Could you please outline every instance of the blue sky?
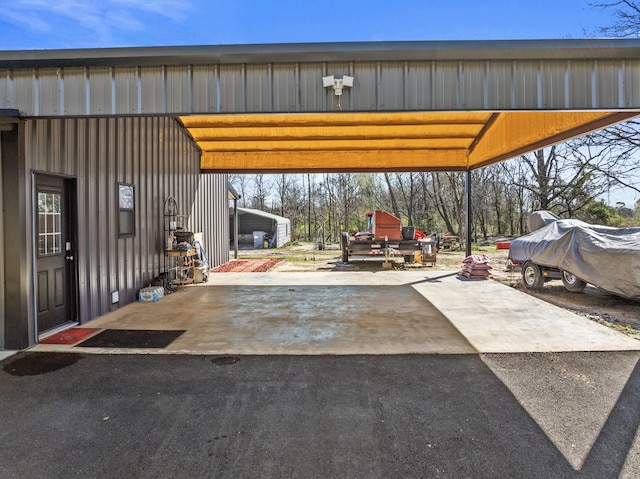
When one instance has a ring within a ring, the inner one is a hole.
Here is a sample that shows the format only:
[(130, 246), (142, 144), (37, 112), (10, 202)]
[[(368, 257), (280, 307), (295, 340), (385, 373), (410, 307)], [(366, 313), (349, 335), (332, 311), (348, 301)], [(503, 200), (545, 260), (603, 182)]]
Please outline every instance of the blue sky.
[[(348, 0), (340, 2), (304, 0), (0, 0), (0, 50), (56, 49), (143, 46), (216, 45), (231, 44), (370, 41), (542, 39), (556, 39), (601, 37), (597, 28), (613, 24), (611, 10), (589, 6), (602, 0), (402, 0), (395, 2), (387, 0)], [(607, 199), (612, 203), (619, 200), (617, 194)]]
[(397, 2), (376, 0), (350, 0), (339, 2), (302, 0), (0, 0), (0, 50), (82, 48), (136, 46), (203, 45), (267, 43), (418, 40), (555, 39), (598, 37), (597, 28), (611, 24), (611, 11), (589, 6), (590, 0), (402, 0)]

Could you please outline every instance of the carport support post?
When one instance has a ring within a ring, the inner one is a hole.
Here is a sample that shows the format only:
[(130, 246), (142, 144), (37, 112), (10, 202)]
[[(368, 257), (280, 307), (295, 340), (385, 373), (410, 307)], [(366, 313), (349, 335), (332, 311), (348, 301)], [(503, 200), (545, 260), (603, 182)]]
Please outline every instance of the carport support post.
[(233, 236), (234, 240), (234, 259), (238, 259), (238, 207), (237, 205), (238, 201), (237, 194), (235, 198), (234, 196), (234, 232)]
[(471, 223), (472, 214), (471, 201), (471, 171), (467, 169), (465, 180), (465, 205), (466, 215), (465, 248), (466, 256), (471, 255), (471, 243), (472, 239), (471, 230), (472, 230)]

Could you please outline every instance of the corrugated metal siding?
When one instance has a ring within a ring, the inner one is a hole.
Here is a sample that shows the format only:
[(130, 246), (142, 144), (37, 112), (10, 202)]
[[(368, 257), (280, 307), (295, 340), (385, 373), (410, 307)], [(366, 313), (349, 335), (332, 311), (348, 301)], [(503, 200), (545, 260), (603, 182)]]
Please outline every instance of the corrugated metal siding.
[[(80, 318), (83, 323), (112, 310), (111, 291), (120, 292), (120, 305), (135, 301), (138, 290), (165, 268), (163, 202), (168, 195), (174, 196), (182, 213), (191, 214), (190, 221), (201, 228), (211, 242), (207, 250), (216, 252), (211, 259), (214, 266), (228, 260), (228, 242), (219, 225), (225, 224), (228, 213), (225, 175), (199, 175), (200, 157), (199, 151), (174, 119), (166, 117), (113, 117), (107, 118), (29, 120), (26, 126), (26, 169), (45, 173), (75, 177), (77, 184), (78, 241), (76, 258), (79, 277)], [(118, 238), (117, 222), (118, 208), (118, 182), (134, 184), (136, 199), (136, 235), (132, 238)], [(200, 201), (216, 204), (214, 208), (201, 207)]]
[(300, 111), (300, 91), (299, 68), (299, 64), (287, 64), (283, 65), (276, 65), (272, 67), (273, 101), (272, 109), (276, 111), (282, 111), (295, 112)]
[(379, 103), (384, 110), (403, 110), (407, 107), (405, 100), (408, 96), (406, 85), (406, 72), (405, 63), (386, 63), (383, 70), (381, 62), (376, 62), (376, 73), (380, 78), (378, 82), (379, 85), (378, 90)]
[(245, 80), (246, 74), (244, 65), (237, 65), (231, 66), (223, 65), (218, 68), (218, 78), (211, 81), (217, 80), (217, 90), (219, 93), (217, 111), (227, 113), (243, 111), (252, 111), (246, 108), (246, 97), (247, 97)]
[[(458, 64), (454, 62), (441, 62), (432, 64), (432, 76), (430, 84), (433, 89), (432, 94), (432, 109), (437, 110), (456, 110), (461, 108), (461, 91), (464, 85), (460, 83)], [(450, 109), (446, 105), (451, 105)]]
[(131, 115), (137, 112), (139, 107), (137, 102), (138, 90), (138, 83), (137, 68), (120, 68), (113, 80), (115, 84), (115, 107), (116, 111), (128, 111)]
[[(189, 65), (167, 66), (58, 68), (14, 70), (0, 70), (0, 106), (19, 110), (26, 116), (168, 114), (213, 113), (311, 112), (344, 110), (359, 111), (431, 110), (572, 109), (609, 109), (640, 108), (640, 59), (619, 60), (539, 60), (377, 61), (310, 63), (260, 63), (193, 66)], [(344, 90), (339, 106), (332, 89), (322, 87), (322, 75), (355, 76), (355, 86)]]
[(404, 93), (405, 101), (405, 108), (419, 110), (429, 110), (433, 109), (432, 92), (432, 77), (430, 67), (430, 63), (426, 62), (407, 63), (405, 78), (405, 82), (406, 88)]
[[(4, 305), (5, 295), (5, 262), (4, 253), (5, 249), (4, 244), (4, 214), (3, 217), (3, 221), (0, 221), (0, 298), (2, 299), (3, 307), (0, 307), (0, 350), (5, 348), (5, 309)], [(0, 185), (4, 185), (3, 178), (3, 164), (2, 141), (2, 134), (0, 131)], [(3, 196), (1, 191), (0, 194), (0, 211), (4, 211)]]
[(277, 247), (281, 247), (291, 240), (290, 233), (291, 228), (290, 227), (290, 223), (278, 223), (277, 228), (277, 238), (276, 236)]
[(195, 66), (193, 69), (193, 110), (201, 112), (214, 113), (219, 111), (220, 102), (219, 99), (219, 72), (217, 66)]
[[(379, 87), (383, 86), (378, 76), (375, 62), (370, 62), (366, 63), (358, 63), (353, 71), (350, 70), (349, 65), (332, 64), (328, 65), (329, 72), (339, 72), (339, 76), (348, 75), (354, 77), (355, 81), (353, 88), (344, 88), (340, 103), (342, 108), (351, 110), (350, 103), (357, 100), (358, 109), (371, 110), (375, 111), (382, 108), (384, 101), (379, 95)], [(336, 103), (338, 99), (334, 94), (332, 88), (326, 88), (325, 91), (329, 96), (329, 105)], [(375, 81), (362, 81), (366, 79), (375, 79)]]
[(329, 73), (325, 65), (319, 63), (309, 64), (311, 63), (299, 64), (296, 73), (299, 80), (296, 84), (296, 92), (300, 98), (300, 102), (299, 111), (307, 112), (322, 111), (326, 111), (327, 98), (329, 98), (327, 91), (324, 95), (318, 95), (319, 91), (325, 90), (322, 86), (322, 76), (326, 76), (333, 73)]
[(270, 64), (264, 64), (260, 65), (252, 65), (244, 67), (246, 71), (246, 95), (247, 109), (253, 112), (269, 112), (273, 111), (274, 103), (274, 88), (272, 71), (274, 67)]
[[(255, 231), (260, 231), (269, 232), (275, 226), (275, 220), (268, 218), (255, 215), (248, 213), (240, 214), (238, 218), (238, 234), (251, 234)], [(233, 227), (233, 219), (231, 219), (231, 227)], [(226, 237), (230, 239), (230, 235)]]
[(210, 266), (216, 266), (229, 262), (229, 222), (224, 220), (228, 217), (228, 195), (221, 195), (220, 192), (226, 192), (227, 186), (227, 175), (201, 175), (199, 184), (190, 214), (192, 221), (191, 227), (194, 231), (203, 233), (203, 244)]

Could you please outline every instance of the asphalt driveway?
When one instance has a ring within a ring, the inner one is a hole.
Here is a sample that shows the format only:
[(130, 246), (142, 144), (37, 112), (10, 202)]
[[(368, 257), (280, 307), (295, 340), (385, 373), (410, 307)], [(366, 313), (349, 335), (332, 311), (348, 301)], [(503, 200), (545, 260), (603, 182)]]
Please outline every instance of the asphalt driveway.
[(634, 478), (640, 477), (640, 370), (640, 341), (493, 281), (463, 282), (453, 273), (430, 273), (259, 274), (228, 273), (154, 303), (132, 304), (3, 361), (0, 373), (0, 477), (237, 478)]
[[(510, 355), (261, 356), (226, 357), (198, 355), (88, 355), (68, 353), (28, 352), (3, 360), (0, 375), (0, 419), (3, 446), (0, 450), (0, 476), (4, 478), (159, 478), (409, 478), (638, 478), (637, 459), (632, 446), (640, 420), (640, 373), (637, 352), (610, 352), (616, 359), (606, 365), (616, 377), (615, 364), (632, 365), (592, 445), (578, 467), (538, 417), (543, 413), (528, 405), (523, 406), (508, 386), (509, 364), (525, 359), (535, 369), (554, 366), (570, 377), (572, 365), (598, 363), (597, 353)], [(560, 409), (548, 413), (562, 423), (569, 419)], [(584, 378), (597, 387), (598, 373)], [(551, 387), (544, 394), (553, 394), (554, 384), (543, 382)]]

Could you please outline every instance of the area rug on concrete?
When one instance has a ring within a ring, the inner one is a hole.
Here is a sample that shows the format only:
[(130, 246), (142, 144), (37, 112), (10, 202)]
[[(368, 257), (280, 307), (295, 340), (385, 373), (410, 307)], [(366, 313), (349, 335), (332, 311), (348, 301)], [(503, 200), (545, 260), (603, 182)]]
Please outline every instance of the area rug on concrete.
[(77, 343), (102, 330), (98, 328), (85, 328), (75, 327), (55, 334), (40, 341), (40, 344), (60, 344), (71, 345)]
[(275, 259), (256, 259), (234, 260), (210, 270), (215, 273), (234, 272), (267, 272), (283, 259), (273, 258)]
[(107, 329), (76, 345), (76, 347), (105, 348), (165, 348), (186, 331), (184, 330), (133, 330)]

